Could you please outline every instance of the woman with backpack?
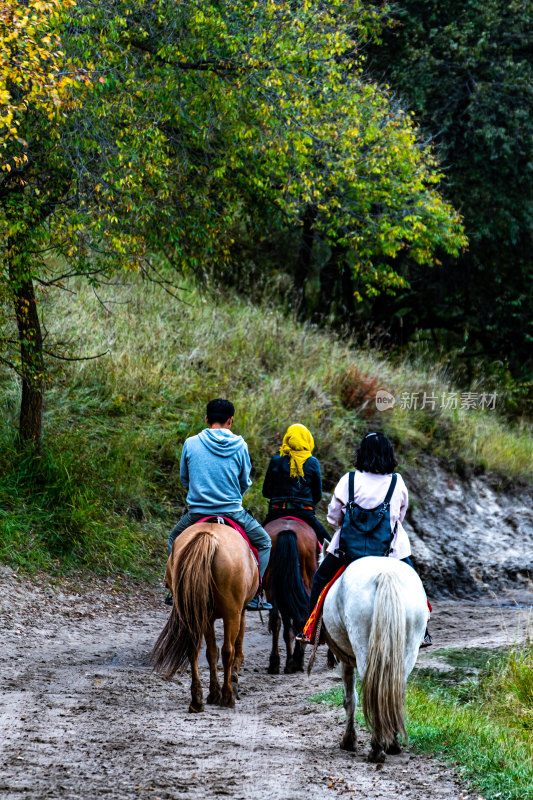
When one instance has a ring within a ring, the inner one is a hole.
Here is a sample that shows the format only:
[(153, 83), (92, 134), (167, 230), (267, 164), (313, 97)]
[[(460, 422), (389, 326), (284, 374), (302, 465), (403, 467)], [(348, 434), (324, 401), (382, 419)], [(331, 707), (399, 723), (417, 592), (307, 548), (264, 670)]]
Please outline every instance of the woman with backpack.
[[(347, 473), (338, 482), (328, 508), (327, 519), (336, 529), (324, 559), (314, 575), (310, 599), (310, 611), (314, 608), (321, 592), (343, 565), (365, 555), (385, 555), (402, 560), (414, 569), (410, 558), (411, 550), (408, 537), (402, 525), (408, 505), (408, 492), (401, 475), (394, 472), (397, 463), (391, 441), (383, 433), (371, 432), (364, 437), (359, 446), (356, 459), (356, 471)], [(433, 643), (427, 630), (422, 647)], [(347, 508), (349, 508), (349, 519), (345, 520)], [(385, 520), (385, 524), (379, 524), (380, 519)], [(363, 551), (365, 547), (369, 548), (368, 552)]]

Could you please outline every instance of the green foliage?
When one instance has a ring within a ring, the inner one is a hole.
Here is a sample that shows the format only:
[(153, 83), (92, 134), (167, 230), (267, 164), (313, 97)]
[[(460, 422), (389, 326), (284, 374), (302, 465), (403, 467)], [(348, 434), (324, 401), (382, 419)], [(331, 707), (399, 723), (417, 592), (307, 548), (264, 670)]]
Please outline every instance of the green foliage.
[[(439, 169), (429, 149), (421, 147), (415, 126), (383, 89), (363, 79), (359, 47), (375, 35), (376, 14), (358, 4), (347, 13), (342, 2), (335, 3), (234, 0), (223, 4), (202, 0), (178, 4), (172, 0), (105, 0), (101, 3), (49, 0), (59, 13), (49, 14), (43, 5), (29, 34), (3, 42), (2, 63), (8, 64), (12, 50), (57, 90), (50, 97), (30, 80), (5, 85), (4, 94), (16, 114), (16, 138), (7, 128), (0, 142), (5, 150), (0, 183), (0, 293), (14, 301), (19, 337), (0, 336), (10, 355), (4, 356), (36, 390), (33, 416), (38, 419), (49, 346), (43, 346), (33, 284), (61, 287), (66, 275), (82, 274), (95, 285), (117, 268), (139, 271), (169, 285), (176, 279), (156, 269), (152, 255), (163, 253), (173, 269), (207, 275), (210, 261), (221, 271), (230, 262), (236, 228), (251, 226), (258, 235), (299, 226), (304, 209), (312, 207), (323, 237), (348, 249), (362, 290), (372, 296), (405, 283), (389, 262), (402, 252), (421, 265), (431, 263), (437, 246), (455, 255), (466, 242), (457, 213), (438, 195)], [(35, 52), (34, 37), (42, 44)]]
[[(110, 0), (96, 5), (82, 1), (70, 12), (62, 64), (60, 51), (49, 68), (60, 76), (69, 67), (78, 80), (70, 82), (71, 108), (48, 123), (48, 109), (40, 95), (19, 122), (21, 170), (4, 175), (4, 193), (19, 219), (17, 234), (34, 239), (45, 219), (48, 246), (79, 264), (90, 255), (93, 271), (95, 259), (126, 258), (130, 266), (143, 255), (155, 212), (167, 218), (170, 228), (158, 227), (150, 246), (164, 246), (183, 264), (198, 265), (201, 253), (228, 254), (227, 224), (243, 214), (243, 199), (271, 212), (282, 210), (286, 224), (296, 222), (304, 204), (317, 203), (323, 230), (333, 238), (344, 237), (371, 275), (371, 282), (387, 286), (396, 281), (391, 271), (381, 273), (378, 258), (408, 247), (416, 261), (426, 264), (436, 243), (454, 252), (465, 242), (455, 214), (432, 189), (440, 181), (431, 155), (418, 147), (414, 126), (376, 85), (363, 81), (357, 50), (359, 42), (372, 37), (373, 16), (358, 6), (347, 18), (341, 3), (303, 3), (297, 10), (288, 2), (255, 3), (237, 0), (222, 5), (202, 0), (180, 5), (164, 0), (151, 3)], [(38, 33), (49, 33), (43, 18)]]
[(443, 329), (456, 335), (447, 346), (462, 347), (464, 356), (483, 355), (509, 363), (514, 376), (527, 381), (532, 368), (533, 314), (530, 291), (532, 214), (531, 197), (531, 144), (533, 131), (531, 117), (533, 79), (530, 56), (531, 5), (520, 0), (463, 0), (453, 3), (407, 1), (391, 4), (380, 46), (370, 46), (370, 68), (373, 75), (386, 77), (415, 111), (429, 138), (433, 136), (447, 176), (445, 194), (463, 215), (470, 242), (469, 249), (456, 263), (444, 258), (442, 268), (427, 273), (407, 264), (405, 274), (412, 288), (399, 294), (397, 301), (378, 303), (373, 313), (379, 322), (387, 320), (398, 335), (391, 318), (402, 316), (404, 340), (418, 328)]

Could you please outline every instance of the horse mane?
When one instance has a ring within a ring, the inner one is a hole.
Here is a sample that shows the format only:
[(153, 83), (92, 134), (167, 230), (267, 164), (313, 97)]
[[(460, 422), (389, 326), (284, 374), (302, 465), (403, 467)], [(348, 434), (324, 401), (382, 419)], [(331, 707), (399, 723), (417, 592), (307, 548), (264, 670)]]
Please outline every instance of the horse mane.
[(368, 647), (365, 673), (362, 683), (363, 711), (366, 724), (372, 731), (374, 736), (384, 742), (386, 748), (392, 743), (397, 732), (408, 738), (405, 726), (403, 702), (405, 679), (404, 651), (405, 645), (405, 618), (406, 614), (398, 578), (395, 573), (388, 571), (378, 575), (373, 615)]
[(182, 548), (179, 559), (173, 563), (172, 588), (174, 602), (170, 616), (155, 644), (150, 657), (154, 671), (164, 674), (168, 680), (199, 650), (203, 636), (210, 622), (213, 611), (213, 594), (212, 563), (219, 544), (214, 532), (201, 530)]

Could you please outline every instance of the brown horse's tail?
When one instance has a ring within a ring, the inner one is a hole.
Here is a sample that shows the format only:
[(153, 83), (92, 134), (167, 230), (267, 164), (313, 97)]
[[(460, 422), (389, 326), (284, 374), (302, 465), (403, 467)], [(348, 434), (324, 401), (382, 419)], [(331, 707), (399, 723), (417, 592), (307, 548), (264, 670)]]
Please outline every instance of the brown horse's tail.
[(212, 564), (218, 545), (216, 537), (211, 531), (201, 531), (184, 546), (175, 562), (172, 583), (174, 602), (170, 616), (154, 647), (150, 657), (156, 671), (169, 678), (196, 654), (201, 645), (202, 638), (210, 621), (213, 608), (212, 583)]
[(300, 572), (297, 536), (293, 530), (284, 530), (279, 533), (270, 566), (271, 578), (271, 593), (272, 601), (279, 612), (286, 626), (291, 625), (298, 632), (302, 630), (309, 613), (309, 596), (307, 592)]
[(404, 705), (405, 671), (404, 660), (405, 638), (405, 610), (397, 576), (390, 572), (383, 572), (377, 579), (377, 587), (364, 676), (362, 683), (363, 703), (363, 711), (366, 723), (371, 730), (374, 738), (380, 741), (385, 749), (391, 745), (396, 735), (400, 733), (407, 737), (404, 718)]

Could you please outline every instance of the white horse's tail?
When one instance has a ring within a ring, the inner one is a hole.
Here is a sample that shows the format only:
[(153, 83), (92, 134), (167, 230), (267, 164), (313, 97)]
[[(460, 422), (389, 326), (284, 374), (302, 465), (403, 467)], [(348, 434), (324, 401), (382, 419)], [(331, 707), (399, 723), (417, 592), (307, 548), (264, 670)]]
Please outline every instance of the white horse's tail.
[(405, 647), (405, 621), (406, 615), (398, 579), (394, 573), (386, 571), (377, 577), (377, 586), (364, 677), (362, 682), (363, 710), (366, 723), (373, 733), (372, 739), (380, 742), (385, 750), (391, 745), (398, 733), (407, 736), (405, 727), (403, 702), (405, 681), (404, 651)]

